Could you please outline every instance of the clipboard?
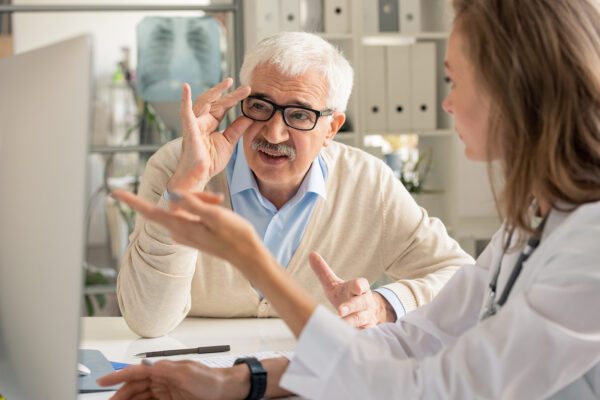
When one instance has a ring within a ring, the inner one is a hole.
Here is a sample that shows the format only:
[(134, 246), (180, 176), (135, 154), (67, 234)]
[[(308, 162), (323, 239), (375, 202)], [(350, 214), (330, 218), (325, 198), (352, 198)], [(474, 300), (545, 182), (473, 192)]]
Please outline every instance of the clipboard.
[(96, 384), (96, 380), (101, 377), (115, 371), (110, 361), (99, 350), (81, 349), (79, 351), (79, 362), (83, 364), (92, 371), (89, 375), (78, 377), (78, 383), (79, 393), (88, 393), (110, 391), (117, 391), (123, 384), (107, 387), (101, 387)]

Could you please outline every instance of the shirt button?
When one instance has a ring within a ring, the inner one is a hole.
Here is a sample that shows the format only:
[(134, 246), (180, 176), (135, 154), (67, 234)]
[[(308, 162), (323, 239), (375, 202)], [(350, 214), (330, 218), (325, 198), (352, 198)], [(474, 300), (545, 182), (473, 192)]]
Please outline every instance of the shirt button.
[(264, 301), (260, 304), (259, 308), (259, 312), (260, 316), (266, 316), (268, 311), (268, 303)]

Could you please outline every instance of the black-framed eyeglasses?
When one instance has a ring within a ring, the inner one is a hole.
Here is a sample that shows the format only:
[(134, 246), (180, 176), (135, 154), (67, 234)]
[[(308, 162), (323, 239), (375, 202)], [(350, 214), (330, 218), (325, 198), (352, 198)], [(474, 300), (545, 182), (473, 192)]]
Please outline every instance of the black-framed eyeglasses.
[(328, 116), (333, 114), (333, 110), (328, 110), (319, 111), (307, 107), (295, 105), (281, 106), (270, 101), (259, 97), (250, 96), (242, 101), (241, 111), (243, 115), (255, 121), (267, 121), (272, 118), (276, 111), (280, 111), (283, 117), (284, 123), (288, 126), (294, 129), (304, 131), (310, 131), (315, 127), (319, 118), (323, 116)]

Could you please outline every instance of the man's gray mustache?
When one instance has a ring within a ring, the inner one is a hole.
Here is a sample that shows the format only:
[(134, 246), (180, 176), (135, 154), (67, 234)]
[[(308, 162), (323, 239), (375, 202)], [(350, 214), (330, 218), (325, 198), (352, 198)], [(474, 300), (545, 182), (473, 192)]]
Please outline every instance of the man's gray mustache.
[(294, 147), (282, 143), (278, 144), (272, 144), (261, 138), (257, 138), (252, 141), (251, 146), (252, 150), (256, 151), (261, 150), (266, 150), (269, 152), (288, 157), (291, 162), (296, 158), (296, 152)]

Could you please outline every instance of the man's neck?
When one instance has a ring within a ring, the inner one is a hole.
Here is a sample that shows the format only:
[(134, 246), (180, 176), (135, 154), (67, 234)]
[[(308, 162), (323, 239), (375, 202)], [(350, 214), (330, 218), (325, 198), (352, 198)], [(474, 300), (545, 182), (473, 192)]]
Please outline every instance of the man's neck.
[(258, 179), (256, 179), (260, 193), (274, 205), (279, 210), (296, 194), (302, 182), (303, 177), (298, 182), (279, 184), (273, 184), (266, 182), (262, 182)]

